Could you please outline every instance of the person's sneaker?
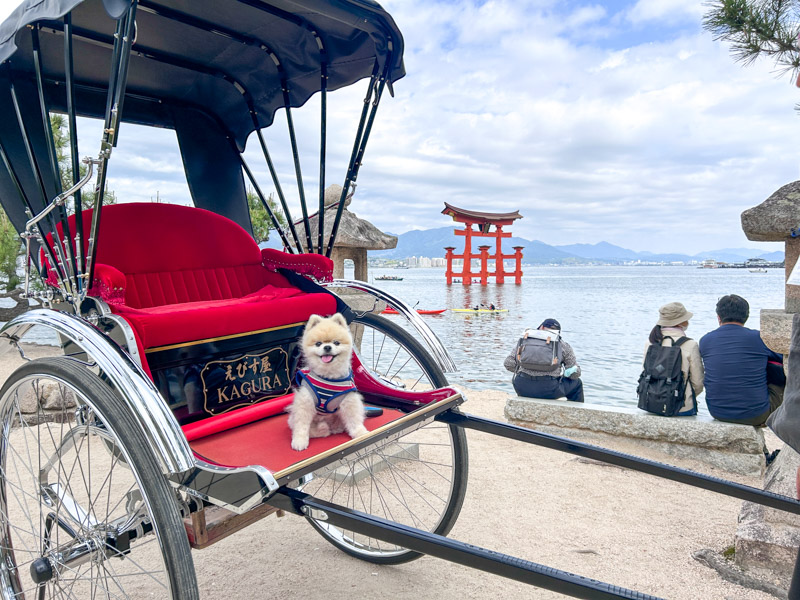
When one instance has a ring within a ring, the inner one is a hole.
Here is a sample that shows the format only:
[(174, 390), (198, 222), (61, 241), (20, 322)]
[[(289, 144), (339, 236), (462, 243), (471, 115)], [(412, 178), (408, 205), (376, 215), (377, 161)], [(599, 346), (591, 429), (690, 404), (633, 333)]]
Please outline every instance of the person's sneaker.
[(780, 449), (777, 449), (772, 452), (768, 454), (766, 453), (765, 452), (766, 465), (768, 466), (772, 464), (777, 457), (780, 452)]

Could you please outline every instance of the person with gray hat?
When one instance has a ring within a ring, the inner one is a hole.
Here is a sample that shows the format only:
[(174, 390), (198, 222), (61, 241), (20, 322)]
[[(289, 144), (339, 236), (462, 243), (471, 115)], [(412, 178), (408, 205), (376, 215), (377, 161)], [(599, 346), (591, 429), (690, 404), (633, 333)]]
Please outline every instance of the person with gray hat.
[(651, 331), (645, 346), (645, 358), (648, 348), (652, 345), (671, 346), (680, 345), (681, 359), (681, 371), (683, 375), (683, 381), (686, 382), (683, 406), (678, 409), (674, 416), (689, 416), (697, 414), (697, 396), (704, 390), (704, 368), (698, 344), (695, 340), (687, 337), (685, 333), (693, 314), (685, 308), (681, 302), (671, 302), (659, 308), (659, 318), (657, 323)]
[(785, 380), (771, 383), (768, 377), (771, 362), (780, 367), (777, 371), (782, 375), (783, 356), (766, 347), (758, 331), (743, 327), (749, 316), (749, 304), (743, 297), (732, 294), (720, 298), (716, 306), (719, 327), (703, 336), (699, 345), (706, 371), (706, 401), (710, 414), (717, 420), (757, 426), (763, 425), (767, 418), (782, 404)]
[(584, 402), (583, 384), (580, 378), (581, 372), (572, 347), (560, 338), (561, 326), (557, 319), (549, 318), (543, 321), (537, 330), (554, 332), (560, 346), (560, 360), (554, 362), (552, 366), (537, 368), (524, 368), (520, 363), (518, 355), (519, 343), (504, 361), (504, 368), (514, 373), (512, 383), (517, 394), (524, 397), (548, 399), (558, 399), (564, 397), (569, 401), (578, 402)]

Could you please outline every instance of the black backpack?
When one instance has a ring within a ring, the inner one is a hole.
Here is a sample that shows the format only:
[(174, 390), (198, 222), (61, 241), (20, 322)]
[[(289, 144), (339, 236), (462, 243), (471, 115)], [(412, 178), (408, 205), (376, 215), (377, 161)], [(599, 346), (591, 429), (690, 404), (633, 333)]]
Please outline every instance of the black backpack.
[(672, 416), (678, 413), (684, 404), (686, 383), (681, 369), (682, 359), (680, 346), (690, 338), (683, 336), (676, 341), (672, 337), (672, 346), (652, 345), (648, 348), (644, 363), (644, 368), (640, 376), (637, 389), (638, 403), (638, 408), (646, 411), (664, 416)]

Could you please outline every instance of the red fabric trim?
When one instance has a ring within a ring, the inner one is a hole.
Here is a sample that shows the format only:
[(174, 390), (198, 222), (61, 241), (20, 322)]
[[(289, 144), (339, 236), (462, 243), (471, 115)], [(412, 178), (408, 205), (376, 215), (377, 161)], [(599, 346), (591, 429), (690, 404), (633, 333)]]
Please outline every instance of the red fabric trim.
[(293, 395), (289, 394), (280, 397), (262, 401), (260, 403), (227, 413), (218, 415), (185, 425), (181, 428), (189, 442), (213, 435), (220, 432), (242, 426), (284, 412), (286, 408), (293, 400)]
[(214, 301), (195, 302), (138, 309), (120, 305), (111, 306), (113, 312), (126, 318), (141, 337), (144, 346), (148, 348), (242, 333), (307, 321), (311, 314), (331, 314), (336, 311), (336, 298), (329, 294), (305, 294), (294, 288), (278, 288), (266, 286), (263, 295), (252, 295), (242, 298)]
[(323, 255), (310, 253), (300, 254), (292, 254), (273, 249), (261, 249), (262, 266), (274, 272), (279, 268), (285, 268), (302, 275), (310, 276), (321, 282), (329, 282), (333, 280), (333, 261)]
[(361, 364), (357, 354), (353, 353), (352, 366), (355, 384), (359, 392), (366, 396), (375, 396), (388, 399), (393, 402), (404, 401), (414, 405), (441, 401), (458, 393), (454, 388), (446, 387), (423, 391), (412, 391), (390, 387), (373, 377), (369, 371)]
[(97, 264), (95, 268), (95, 277), (88, 292), (90, 296), (98, 297), (110, 305), (119, 305), (125, 303), (126, 287), (126, 282), (125, 275), (115, 268), (109, 265)]

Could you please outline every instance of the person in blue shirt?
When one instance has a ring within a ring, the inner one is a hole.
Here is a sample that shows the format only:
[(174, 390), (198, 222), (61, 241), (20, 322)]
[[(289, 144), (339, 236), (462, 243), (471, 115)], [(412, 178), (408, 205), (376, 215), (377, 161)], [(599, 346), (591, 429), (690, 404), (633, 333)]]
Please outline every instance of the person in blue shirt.
[(717, 420), (756, 426), (764, 425), (769, 415), (783, 402), (783, 386), (776, 384), (768, 384), (768, 363), (782, 363), (783, 356), (768, 349), (762, 340), (759, 331), (743, 327), (749, 316), (749, 303), (743, 298), (734, 294), (721, 297), (716, 306), (716, 312), (720, 326), (702, 337), (699, 343), (699, 347), (705, 370), (705, 387), (706, 401), (710, 414)]

